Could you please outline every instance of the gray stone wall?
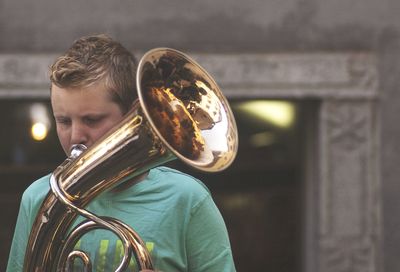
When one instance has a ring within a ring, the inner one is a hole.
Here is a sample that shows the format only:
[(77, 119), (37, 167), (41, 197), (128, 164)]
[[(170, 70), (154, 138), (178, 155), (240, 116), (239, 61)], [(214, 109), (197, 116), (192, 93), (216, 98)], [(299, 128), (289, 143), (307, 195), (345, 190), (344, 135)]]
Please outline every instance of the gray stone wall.
[(400, 9), (400, 2), (396, 0), (260, 0), (237, 1), (219, 0), (195, 0), (191, 1), (175, 0), (164, 1), (148, 0), (110, 0), (62, 1), (40, 0), (36, 1), (24, 0), (0, 0), (0, 53), (54, 53), (62, 51), (77, 37), (91, 33), (107, 32), (130, 48), (141, 51), (160, 46), (167, 46), (186, 51), (228, 53), (327, 52), (356, 52), (365, 51), (372, 52), (378, 59), (379, 93), (378, 97), (379, 115), (375, 114), (380, 124), (376, 129), (379, 133), (383, 210), (383, 231), (384, 235), (383, 256), (384, 272), (400, 271), (400, 262), (398, 256), (400, 248), (400, 216), (398, 216), (400, 204), (400, 184), (398, 180), (400, 169), (397, 165), (400, 161), (400, 127), (397, 116), (400, 110), (400, 76), (400, 17), (397, 13)]

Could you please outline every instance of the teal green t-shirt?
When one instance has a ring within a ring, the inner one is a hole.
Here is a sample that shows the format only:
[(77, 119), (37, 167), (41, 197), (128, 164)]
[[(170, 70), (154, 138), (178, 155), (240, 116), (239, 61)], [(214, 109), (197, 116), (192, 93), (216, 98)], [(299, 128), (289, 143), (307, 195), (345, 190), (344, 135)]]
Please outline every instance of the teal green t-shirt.
[[(208, 190), (201, 182), (188, 175), (166, 167), (159, 167), (151, 170), (146, 179), (120, 192), (106, 192), (99, 196), (88, 205), (87, 209), (99, 216), (107, 216), (115, 218), (132, 227), (139, 235), (145, 243), (157, 271), (214, 271), (219, 272), (235, 270), (228, 234), (223, 219)], [(49, 191), (49, 182), (50, 174), (36, 181), (25, 191), (23, 195), (8, 263), (7, 272), (15, 272), (22, 271), (26, 246), (32, 224), (43, 200)], [(86, 233), (78, 242), (76, 248), (87, 252), (91, 259), (93, 271), (114, 271), (118, 265), (123, 252), (121, 242), (117, 236), (110, 231), (104, 230), (94, 230)], [(129, 271), (135, 271), (135, 261), (131, 260)], [(76, 266), (82, 265), (80, 261), (75, 261)]]

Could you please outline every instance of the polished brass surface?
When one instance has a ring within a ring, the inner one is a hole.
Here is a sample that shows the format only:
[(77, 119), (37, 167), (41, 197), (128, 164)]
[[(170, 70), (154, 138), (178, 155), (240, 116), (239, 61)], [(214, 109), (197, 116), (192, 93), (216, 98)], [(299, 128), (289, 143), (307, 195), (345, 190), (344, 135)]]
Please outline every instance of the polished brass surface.
[[(143, 242), (135, 231), (125, 224), (115, 219), (102, 217), (91, 213), (84, 209), (96, 196), (136, 177), (154, 167), (177, 158), (197, 169), (208, 172), (222, 171), (230, 165), (234, 159), (237, 151), (238, 139), (235, 121), (228, 103), (215, 82), (204, 69), (187, 56), (178, 51), (165, 48), (157, 48), (146, 53), (139, 63), (137, 74), (137, 85), (139, 98), (132, 109), (119, 124), (88, 149), (80, 145), (73, 147), (71, 154), (52, 174), (50, 181), (51, 189), (42, 204), (32, 228), (27, 247), (23, 271), (69, 271), (74, 259), (78, 258), (85, 264), (85, 271), (91, 271), (91, 261), (85, 252), (72, 250), (75, 244), (83, 234), (94, 229), (106, 229), (115, 233), (123, 241), (124, 255), (116, 271), (122, 271), (127, 267), (133, 254), (140, 270), (153, 270), (153, 264)], [(79, 215), (87, 219), (70, 231), (71, 226)]]
[(178, 51), (167, 48), (158, 48), (150, 51), (143, 56), (139, 64), (137, 80), (138, 92), (143, 110), (156, 133), (167, 147), (179, 158), (189, 165), (202, 171), (211, 172), (221, 171), (228, 167), (234, 159), (237, 152), (238, 142), (237, 129), (233, 114), (226, 99), (213, 79), (204, 69), (188, 56)]

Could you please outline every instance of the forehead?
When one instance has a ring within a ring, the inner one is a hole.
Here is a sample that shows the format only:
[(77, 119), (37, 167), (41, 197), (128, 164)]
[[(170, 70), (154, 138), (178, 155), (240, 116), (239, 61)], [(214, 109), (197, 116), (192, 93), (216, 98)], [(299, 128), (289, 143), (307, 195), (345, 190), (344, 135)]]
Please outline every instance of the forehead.
[(109, 107), (117, 105), (112, 99), (110, 94), (107, 90), (103, 84), (92, 85), (87, 87), (83, 87), (63, 88), (57, 86), (53, 84), (51, 90), (51, 103), (54, 111), (79, 111), (99, 109), (105, 109)]

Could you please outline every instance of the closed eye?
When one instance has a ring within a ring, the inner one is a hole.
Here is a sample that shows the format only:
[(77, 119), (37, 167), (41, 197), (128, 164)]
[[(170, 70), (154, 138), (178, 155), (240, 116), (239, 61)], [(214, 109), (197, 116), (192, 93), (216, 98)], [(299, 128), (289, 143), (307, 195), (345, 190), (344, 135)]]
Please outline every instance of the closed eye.
[(99, 124), (104, 118), (104, 116), (87, 116), (83, 118), (83, 122), (87, 125), (89, 126), (93, 126)]
[(55, 117), (55, 120), (57, 124), (64, 125), (69, 125), (71, 122), (70, 118), (64, 117)]

